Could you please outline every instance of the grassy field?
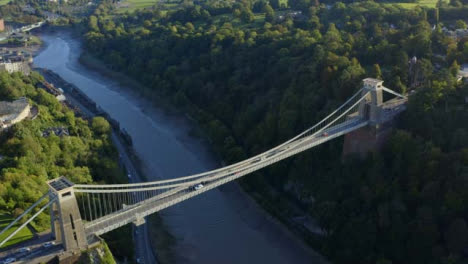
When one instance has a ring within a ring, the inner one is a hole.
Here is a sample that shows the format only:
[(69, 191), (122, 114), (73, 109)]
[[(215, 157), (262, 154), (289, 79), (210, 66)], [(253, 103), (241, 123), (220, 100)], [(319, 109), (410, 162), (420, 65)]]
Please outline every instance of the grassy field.
[[(403, 2), (397, 3), (399, 2), (392, 3), (388, 3), (388, 5), (395, 4), (407, 9), (411, 9), (417, 6), (433, 8), (435, 8), (438, 1), (439, 0), (420, 0), (416, 2), (418, 3), (409, 3)], [(448, 2), (448, 0), (444, 0), (444, 2)]]
[[(136, 10), (137, 9), (142, 9), (156, 5), (159, 1), (160, 0), (121, 0), (117, 5), (119, 14), (127, 11), (132, 12)], [(165, 1), (164, 6), (176, 5), (177, 4), (173, 2), (175, 1)]]
[[(34, 236), (33, 235), (30, 230), (26, 227), (25, 227), (4, 245), (1, 247), (6, 247), (26, 240), (30, 239)], [(10, 223), (14, 220), (12, 217), (6, 214), (0, 214), (0, 230), (2, 230)], [(0, 236), (0, 241), (1, 241), (17, 229), (20, 225), (19, 223), (13, 227), (5, 233)]]
[(0, 0), (0, 6), (3, 5), (9, 4), (8, 3), (12, 0)]

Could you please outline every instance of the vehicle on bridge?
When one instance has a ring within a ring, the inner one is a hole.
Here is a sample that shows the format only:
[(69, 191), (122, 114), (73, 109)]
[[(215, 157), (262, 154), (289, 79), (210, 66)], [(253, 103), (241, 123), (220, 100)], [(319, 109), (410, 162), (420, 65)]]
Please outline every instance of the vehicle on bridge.
[(6, 259), (3, 263), (3, 264), (7, 264), (15, 262), (17, 260), (14, 258), (10, 258)]
[(200, 183), (201, 184), (198, 184), (192, 187), (192, 190), (196, 191), (201, 189), (205, 186), (204, 185)]

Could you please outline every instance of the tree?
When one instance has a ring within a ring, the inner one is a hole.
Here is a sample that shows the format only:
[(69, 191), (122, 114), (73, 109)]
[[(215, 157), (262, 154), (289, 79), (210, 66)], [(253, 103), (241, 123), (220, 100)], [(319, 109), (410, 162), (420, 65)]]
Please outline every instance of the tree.
[(458, 29), (466, 29), (467, 27), (467, 25), (465, 21), (461, 20), (457, 20), (455, 23), (455, 28)]
[(272, 8), (277, 9), (280, 7), (280, 1), (278, 0), (269, 0), (269, 2)]
[(463, 5), (461, 1), (459, 0), (450, 0), (450, 5), (456, 7), (462, 7)]
[(459, 73), (460, 69), (460, 65), (458, 64), (456, 60), (455, 59), (449, 69), (451, 74), (455, 77)]
[(374, 64), (373, 66), (371, 75), (376, 78), (378, 79), (382, 79), (382, 74), (379, 64)]
[(253, 21), (254, 19), (254, 15), (251, 10), (246, 8), (242, 8), (240, 15), (240, 19), (245, 23), (249, 23)]
[(92, 31), (99, 32), (98, 20), (97, 17), (92, 15), (92, 16), (89, 17), (88, 26), (91, 30)]
[(468, 244), (468, 228), (465, 220), (461, 218), (458, 218), (453, 220), (445, 234), (445, 239), (449, 250), (454, 253), (457, 254), (461, 253), (461, 252)]
[(334, 23), (330, 23), (329, 26), (329, 27), (324, 37), (323, 41), (327, 44), (329, 49), (333, 51), (339, 49), (341, 46), (342, 48), (342, 40), (340, 32), (337, 29)]
[(273, 22), (275, 18), (275, 14), (273, 8), (268, 4), (266, 4), (263, 9), (263, 10), (265, 13), (265, 21), (272, 23)]
[(111, 128), (110, 125), (105, 118), (101, 117), (94, 117), (92, 120), (92, 128), (94, 132), (101, 135), (103, 134), (107, 134), (109, 133)]

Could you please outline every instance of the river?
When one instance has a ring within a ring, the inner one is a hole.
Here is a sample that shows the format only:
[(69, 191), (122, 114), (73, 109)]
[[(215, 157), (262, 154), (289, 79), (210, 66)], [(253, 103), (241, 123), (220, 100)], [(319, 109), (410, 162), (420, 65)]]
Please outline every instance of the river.
[[(60, 75), (65, 80), (75, 85), (85, 93), (113, 118), (129, 133), (132, 138), (135, 151), (143, 163), (143, 170), (150, 180), (180, 177), (216, 168), (219, 164), (201, 140), (190, 136), (190, 124), (182, 116), (170, 115), (156, 107), (144, 98), (137, 96), (128, 88), (120, 86), (117, 82), (92, 71), (79, 63), (78, 59), (81, 52), (81, 42), (62, 31), (43, 33), (40, 36), (46, 46), (37, 55), (33, 61), (36, 66), (49, 69)], [(176, 238), (177, 263), (272, 263), (305, 263), (309, 264), (322, 263), (320, 256), (305, 246), (262, 210), (248, 197), (240, 191), (237, 184), (232, 183), (211, 191), (162, 211), (161, 215), (169, 230)]]

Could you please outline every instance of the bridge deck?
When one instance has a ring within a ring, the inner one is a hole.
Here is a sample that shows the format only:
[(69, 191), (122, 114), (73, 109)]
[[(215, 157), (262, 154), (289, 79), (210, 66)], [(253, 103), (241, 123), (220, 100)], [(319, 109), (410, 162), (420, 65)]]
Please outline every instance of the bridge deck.
[[(244, 166), (239, 168), (229, 175), (214, 180), (200, 179), (199, 181), (204, 183), (204, 188), (195, 191), (191, 190), (191, 186), (181, 186), (168, 191), (166, 196), (156, 197), (151, 198), (139, 204), (114, 213), (85, 224), (85, 230), (88, 235), (96, 234), (99, 235), (110, 231), (119, 227), (138, 220), (148, 215), (161, 210), (212, 189), (241, 177), (245, 175), (303, 151), (321, 144), (335, 138), (367, 125), (367, 121), (356, 117), (345, 122), (327, 129), (321, 134), (308, 137), (301, 139), (286, 146), (280, 151), (263, 160), (254, 163), (254, 166)], [(252, 163), (247, 165), (253, 165)]]

